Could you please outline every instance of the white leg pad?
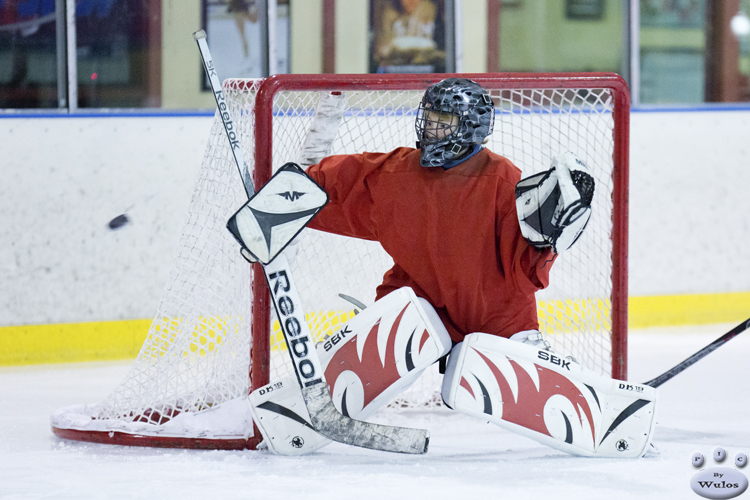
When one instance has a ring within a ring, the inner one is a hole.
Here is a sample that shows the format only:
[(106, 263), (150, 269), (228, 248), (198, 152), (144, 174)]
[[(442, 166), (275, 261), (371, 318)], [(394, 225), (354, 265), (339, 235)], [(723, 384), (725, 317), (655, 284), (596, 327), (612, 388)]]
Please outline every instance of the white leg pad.
[(338, 332), (321, 344), (319, 353), (334, 404), (341, 413), (364, 421), (413, 384), (426, 369), (450, 351), (453, 342), (434, 309), (428, 302), (416, 296), (411, 288), (403, 287), (387, 295), (354, 317)]
[(488, 334), (473, 333), (452, 349), (443, 383), (442, 394), (446, 404), (457, 411), (485, 420), (559, 450), (576, 455), (629, 458), (642, 456), (648, 451), (654, 428), (657, 393), (652, 387), (607, 378), (560, 357), (549, 351)]
[[(426, 369), (450, 351), (452, 342), (448, 333), (434, 309), (428, 302), (416, 296), (411, 288), (404, 287), (389, 294), (352, 318), (336, 333), (316, 346), (335, 407), (344, 415), (361, 420), (366, 420), (400, 393), (409, 388)], [(248, 398), (255, 421), (271, 451), (278, 454), (295, 455), (313, 452), (331, 441), (314, 432), (297, 380), (292, 377), (256, 390)]]

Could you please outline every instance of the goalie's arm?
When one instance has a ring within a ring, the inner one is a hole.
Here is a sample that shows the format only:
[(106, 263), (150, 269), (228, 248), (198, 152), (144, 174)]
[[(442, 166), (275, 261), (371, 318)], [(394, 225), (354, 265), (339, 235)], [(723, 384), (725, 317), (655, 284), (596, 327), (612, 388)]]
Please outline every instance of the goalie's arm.
[(330, 156), (307, 169), (306, 173), (329, 194), (329, 203), (311, 223), (308, 227), (345, 236), (376, 241), (376, 233), (372, 220), (373, 200), (368, 188), (368, 176), (377, 175), (376, 169), (381, 164), (368, 161), (364, 154)]
[[(303, 142), (297, 162), (301, 169), (306, 169), (312, 165), (317, 163), (330, 154), (332, 144), (337, 134), (347, 103), (346, 96), (341, 92), (320, 92), (316, 111), (307, 134)], [(294, 262), (304, 235), (304, 231), (292, 239), (283, 251), (290, 265)], [(241, 243), (240, 254), (250, 263), (258, 262), (257, 258)]]

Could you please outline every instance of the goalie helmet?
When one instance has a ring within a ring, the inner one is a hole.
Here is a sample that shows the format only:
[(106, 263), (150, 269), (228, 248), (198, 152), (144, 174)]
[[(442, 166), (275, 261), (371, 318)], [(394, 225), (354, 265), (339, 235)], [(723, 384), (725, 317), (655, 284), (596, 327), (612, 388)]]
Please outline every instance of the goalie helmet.
[(415, 126), (418, 139), (417, 147), (421, 149), (420, 165), (424, 167), (435, 167), (444, 165), (453, 159), (466, 148), (482, 143), (484, 139), (492, 133), (494, 121), (494, 104), (488, 92), (478, 84), (468, 79), (450, 78), (432, 85), (426, 90), (418, 110)]

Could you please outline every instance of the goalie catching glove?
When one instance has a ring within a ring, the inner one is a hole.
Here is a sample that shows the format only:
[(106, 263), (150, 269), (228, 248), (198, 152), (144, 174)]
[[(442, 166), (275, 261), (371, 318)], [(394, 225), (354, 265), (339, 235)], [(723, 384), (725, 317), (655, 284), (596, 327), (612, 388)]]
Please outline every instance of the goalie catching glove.
[(566, 250), (572, 246), (581, 235), (591, 217), (591, 206), (594, 190), (594, 180), (584, 162), (569, 151), (554, 158), (550, 169), (521, 180), (516, 186), (516, 205), (521, 231), (524, 237), (532, 246), (540, 248), (551, 247), (557, 253)]

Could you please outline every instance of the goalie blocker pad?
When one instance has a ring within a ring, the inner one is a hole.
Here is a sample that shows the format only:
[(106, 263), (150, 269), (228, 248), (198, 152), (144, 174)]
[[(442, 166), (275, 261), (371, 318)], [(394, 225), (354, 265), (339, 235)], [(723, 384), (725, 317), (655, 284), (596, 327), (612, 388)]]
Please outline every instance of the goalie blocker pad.
[[(452, 343), (448, 333), (431, 305), (415, 295), (411, 288), (405, 287), (392, 292), (349, 320), (338, 332), (317, 344), (317, 350), (334, 405), (343, 415), (365, 421), (397, 395), (410, 387), (425, 370), (450, 351)], [(292, 376), (251, 392), (248, 400), (254, 419), (270, 450), (277, 454), (292, 455), (310, 453), (329, 443), (328, 439), (315, 432), (298, 384)]]
[(447, 405), (457, 411), (485, 420), (559, 450), (576, 455), (626, 458), (643, 456), (648, 450), (655, 424), (656, 390), (651, 387), (607, 378), (560, 357), (553, 352), (503, 338), (481, 333), (473, 333), (452, 349), (443, 383), (442, 394)]
[(236, 212), (228, 221), (227, 228), (244, 249), (256, 260), (265, 265), (271, 262), (328, 202), (329, 198), (326, 192), (295, 163), (287, 163), (278, 170), (269, 181)]

